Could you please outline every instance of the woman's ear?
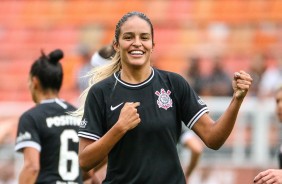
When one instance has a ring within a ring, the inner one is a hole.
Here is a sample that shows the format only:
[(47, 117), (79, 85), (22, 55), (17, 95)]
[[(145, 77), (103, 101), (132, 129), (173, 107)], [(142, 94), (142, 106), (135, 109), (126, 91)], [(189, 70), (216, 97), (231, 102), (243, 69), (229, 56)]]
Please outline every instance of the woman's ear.
[(155, 45), (154, 41), (152, 47), (151, 52), (153, 52)]
[(118, 51), (119, 53), (119, 46), (117, 42), (118, 41), (113, 41), (113, 47), (117, 53)]
[(40, 86), (40, 82), (38, 78), (34, 76), (32, 77), (31, 78), (31, 85), (33, 89), (38, 89)]
[(33, 76), (31, 78), (30, 76), (29, 83), (29, 87), (31, 95), (33, 100), (36, 104), (39, 103), (39, 99), (38, 99), (40, 91), (41, 91), (41, 84), (38, 78), (39, 77)]

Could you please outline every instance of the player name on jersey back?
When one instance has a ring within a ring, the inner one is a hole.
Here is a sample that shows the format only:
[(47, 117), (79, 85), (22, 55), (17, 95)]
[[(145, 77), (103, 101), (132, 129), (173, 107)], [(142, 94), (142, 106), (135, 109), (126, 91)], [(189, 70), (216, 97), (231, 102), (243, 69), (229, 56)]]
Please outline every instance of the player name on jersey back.
[(64, 115), (60, 116), (50, 117), (46, 119), (47, 126), (48, 128), (52, 128), (52, 126), (57, 126), (55, 127), (64, 126), (78, 126), (80, 125), (80, 121), (79, 118), (74, 117), (69, 115)]

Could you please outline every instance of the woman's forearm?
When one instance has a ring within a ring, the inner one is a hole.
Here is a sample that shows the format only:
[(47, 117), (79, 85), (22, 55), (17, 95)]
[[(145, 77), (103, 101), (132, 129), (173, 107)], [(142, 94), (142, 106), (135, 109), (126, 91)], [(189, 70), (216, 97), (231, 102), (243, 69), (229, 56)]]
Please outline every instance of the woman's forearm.
[(80, 166), (83, 170), (87, 171), (98, 166), (103, 160), (105, 160), (111, 150), (119, 140), (123, 137), (126, 132), (126, 131), (119, 127), (118, 123), (117, 123), (102, 137), (98, 140), (88, 145), (83, 148), (80, 147), (79, 156), (79, 160)]
[(202, 140), (205, 144), (208, 147), (215, 150), (219, 149), (224, 143), (228, 137), (230, 135), (235, 124), (238, 113), (243, 100), (239, 99), (233, 98), (225, 112), (222, 115), (217, 121), (214, 121), (208, 114), (204, 114), (195, 124), (192, 128)]
[(19, 178), (19, 184), (31, 184), (35, 183), (36, 180), (39, 172), (39, 169), (35, 168), (31, 166), (24, 166), (20, 173)]
[(226, 110), (218, 120), (216, 121), (212, 127), (211, 132), (210, 139), (209, 137), (210, 142), (209, 147), (213, 149), (219, 149), (225, 142), (231, 133), (234, 127), (237, 117), (240, 107), (243, 101), (243, 99), (237, 99), (234, 97)]

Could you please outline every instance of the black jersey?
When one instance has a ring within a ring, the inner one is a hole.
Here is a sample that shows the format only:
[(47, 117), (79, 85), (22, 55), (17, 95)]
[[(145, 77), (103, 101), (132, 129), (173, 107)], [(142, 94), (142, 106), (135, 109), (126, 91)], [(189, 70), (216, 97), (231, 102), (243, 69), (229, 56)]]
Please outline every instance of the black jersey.
[(152, 73), (147, 80), (139, 84), (129, 84), (121, 80), (116, 73), (104, 80), (91, 87), (86, 100), (83, 119), (80, 125), (78, 136), (95, 140), (97, 140), (101, 137), (117, 122), (121, 109), (125, 102), (140, 102), (140, 106), (136, 107), (141, 119), (141, 123), (136, 127), (126, 133), (110, 152), (108, 156), (108, 163), (106, 179), (102, 182), (105, 184), (137, 184), (141, 183), (148, 184), (185, 184), (185, 178), (180, 163), (176, 147), (181, 131), (181, 126), (182, 120), (190, 129), (204, 113), (208, 112), (208, 108), (190, 87), (186, 80), (178, 74), (155, 69), (152, 69)]
[(58, 99), (44, 100), (39, 104), (27, 111), (20, 117), (17, 134), (15, 150), (20, 151), (28, 146), (37, 149), (40, 153), (40, 171), (36, 183), (45, 184), (69, 183), (74, 184), (82, 183), (82, 179), (78, 161), (78, 138), (77, 133), (79, 125), (79, 119), (69, 115), (66, 113), (76, 109), (70, 104), (64, 101)]

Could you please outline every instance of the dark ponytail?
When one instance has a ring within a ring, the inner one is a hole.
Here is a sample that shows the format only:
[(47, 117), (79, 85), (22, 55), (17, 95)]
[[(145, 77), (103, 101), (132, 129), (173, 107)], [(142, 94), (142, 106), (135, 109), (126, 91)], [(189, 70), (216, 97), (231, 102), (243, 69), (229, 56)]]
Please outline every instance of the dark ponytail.
[(41, 52), (41, 56), (33, 63), (31, 67), (30, 72), (31, 77), (33, 77), (34, 76), (38, 78), (41, 84), (41, 85), (44, 90), (50, 89), (54, 90), (59, 91), (61, 87), (63, 78), (63, 71), (61, 63), (59, 62), (63, 57), (64, 55), (62, 51), (63, 50), (57, 49), (49, 53), (47, 57), (46, 55), (42, 50)]

